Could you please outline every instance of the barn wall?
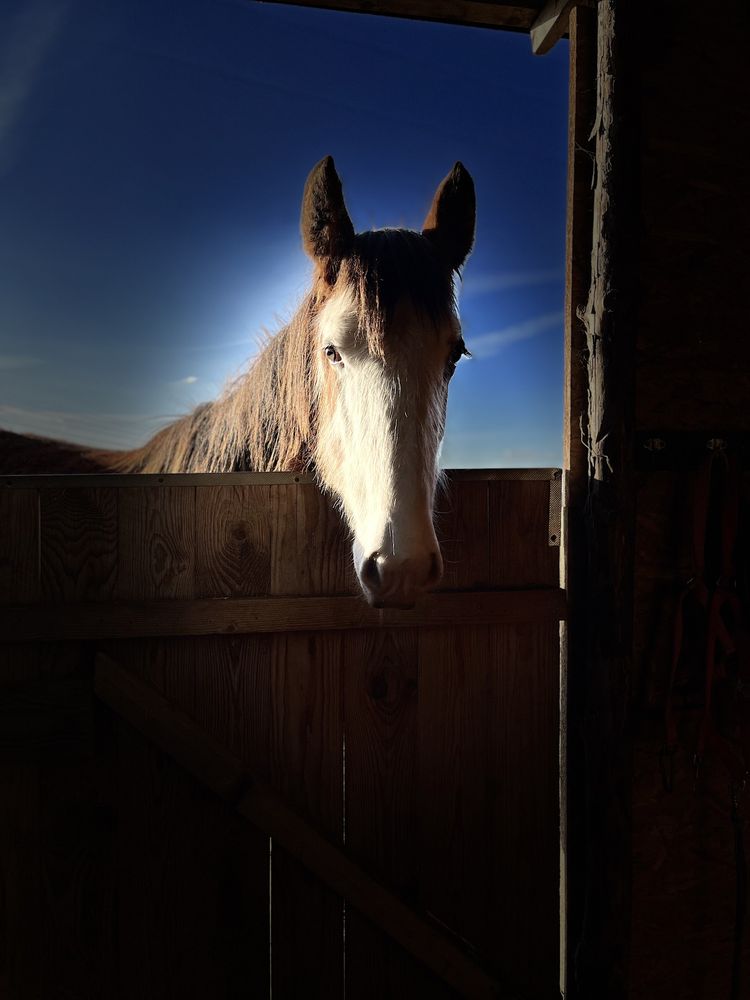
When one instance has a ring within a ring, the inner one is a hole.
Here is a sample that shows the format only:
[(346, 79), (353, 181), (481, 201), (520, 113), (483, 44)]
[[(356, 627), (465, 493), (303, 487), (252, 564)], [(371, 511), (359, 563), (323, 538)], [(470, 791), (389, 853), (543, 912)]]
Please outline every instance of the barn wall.
[[(700, 709), (682, 714), (672, 792), (665, 791), (658, 757), (665, 740), (663, 717), (672, 646), (672, 624), (679, 585), (689, 569), (684, 549), (690, 532), (685, 523), (693, 476), (670, 466), (696, 466), (702, 441), (729, 431), (750, 433), (750, 339), (747, 335), (747, 248), (750, 236), (748, 159), (742, 148), (747, 137), (749, 77), (746, 45), (750, 23), (746, 5), (736, 2), (711, 5), (665, 0), (639, 4), (641, 21), (631, 53), (636, 83), (640, 140), (636, 427), (675, 440), (670, 431), (696, 432), (695, 447), (685, 462), (668, 450), (656, 460), (642, 449), (635, 455), (638, 468), (634, 703), (635, 749), (632, 794), (633, 854), (633, 899), (630, 988), (633, 999), (729, 997), (735, 878), (728, 773), (715, 754), (709, 753), (696, 784), (691, 766)], [(745, 946), (745, 975), (750, 977), (750, 952)]]

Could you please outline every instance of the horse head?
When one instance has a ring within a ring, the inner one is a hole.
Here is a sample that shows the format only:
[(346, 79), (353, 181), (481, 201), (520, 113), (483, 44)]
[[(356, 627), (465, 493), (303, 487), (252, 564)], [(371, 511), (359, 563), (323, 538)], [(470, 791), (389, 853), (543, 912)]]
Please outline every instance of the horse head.
[(356, 234), (345, 206), (341, 184), (330, 156), (313, 168), (305, 188), (301, 219), (303, 245), (315, 264), (312, 378), (316, 388), (317, 409), (313, 461), (321, 483), (337, 497), (352, 531), (355, 568), (365, 596), (374, 606), (411, 607), (424, 592), (434, 588), (442, 576), (442, 560), (433, 525), (433, 512), (450, 377), (465, 349), (455, 304), (454, 278), (472, 248), (475, 225), (474, 181), (459, 162), (437, 189), (421, 233), (396, 228)]

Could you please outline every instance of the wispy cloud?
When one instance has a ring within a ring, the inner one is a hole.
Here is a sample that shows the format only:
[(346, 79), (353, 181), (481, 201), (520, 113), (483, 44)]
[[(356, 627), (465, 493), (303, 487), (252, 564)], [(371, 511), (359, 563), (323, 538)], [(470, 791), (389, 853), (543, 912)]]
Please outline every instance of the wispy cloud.
[(512, 271), (503, 271), (492, 274), (467, 274), (461, 286), (463, 294), (468, 295), (479, 294), (521, 287), (547, 285), (563, 281), (563, 270), (557, 267), (548, 269), (535, 269)]
[(42, 359), (30, 356), (0, 354), (0, 371), (12, 371), (37, 367), (44, 363)]
[(18, 127), (37, 82), (42, 66), (61, 28), (66, 12), (66, 5), (58, 2), (31, 2), (20, 7), (0, 45), (0, 173), (4, 172), (11, 164), (16, 145)]
[(191, 385), (195, 383), (199, 380), (197, 376), (193, 375), (189, 375), (185, 377), (177, 380), (172, 384), (179, 385)]
[(563, 311), (550, 312), (508, 326), (500, 330), (470, 338), (468, 345), (472, 355), (480, 359), (494, 355), (514, 343), (533, 338), (563, 324)]

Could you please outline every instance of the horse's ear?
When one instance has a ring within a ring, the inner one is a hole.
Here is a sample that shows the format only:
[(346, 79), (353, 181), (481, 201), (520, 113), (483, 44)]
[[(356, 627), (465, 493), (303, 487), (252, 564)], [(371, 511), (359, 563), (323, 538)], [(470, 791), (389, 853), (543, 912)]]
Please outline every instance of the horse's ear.
[(335, 279), (341, 260), (351, 253), (354, 236), (354, 230), (344, 202), (341, 182), (331, 156), (327, 156), (318, 163), (309, 174), (303, 196), (301, 216), (301, 232), (304, 249), (320, 267), (326, 279), (332, 283)]
[(476, 209), (475, 187), (471, 176), (462, 163), (457, 162), (451, 171), (439, 186), (434, 196), (432, 204), (423, 225), (423, 234), (435, 244), (451, 270), (457, 270), (465, 261), (473, 246), (475, 229)]

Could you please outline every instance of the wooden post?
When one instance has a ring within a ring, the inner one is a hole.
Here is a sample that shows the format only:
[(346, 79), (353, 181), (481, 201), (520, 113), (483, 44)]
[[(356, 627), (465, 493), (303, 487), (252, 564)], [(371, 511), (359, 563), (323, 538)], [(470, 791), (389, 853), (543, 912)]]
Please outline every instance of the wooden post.
[(570, 43), (567, 219), (566, 236), (565, 358), (564, 381), (563, 463), (564, 508), (561, 569), (561, 580), (569, 599), (569, 621), (562, 625), (561, 648), (561, 721), (560, 744), (561, 774), (561, 895), (560, 988), (566, 996), (572, 991), (575, 950), (580, 934), (583, 906), (583, 888), (580, 877), (585, 859), (585, 805), (583, 725), (586, 686), (584, 666), (586, 662), (586, 552), (587, 540), (585, 518), (588, 487), (588, 457), (581, 431), (586, 422), (587, 400), (586, 331), (577, 311), (587, 294), (590, 283), (591, 243), (593, 208), (593, 157), (590, 150), (590, 134), (595, 115), (596, 79), (596, 18), (594, 10), (578, 7), (571, 10), (569, 27)]
[(579, 895), (578, 924), (569, 928), (571, 954), (575, 955), (570, 994), (577, 998), (620, 998), (626, 995), (630, 892), (629, 772), (630, 762), (627, 726), (631, 656), (634, 537), (634, 503), (632, 471), (634, 336), (628, 309), (627, 269), (629, 236), (634, 216), (629, 158), (633, 146), (622, 139), (628, 123), (623, 76), (623, 5), (616, 0), (600, 0), (598, 7), (596, 89), (596, 112), (591, 137), (595, 143), (591, 279), (587, 301), (580, 311), (586, 334), (588, 403), (583, 432), (588, 455), (588, 485), (583, 524), (585, 549), (570, 552), (571, 560), (585, 561), (585, 602), (579, 603), (570, 629), (578, 636), (571, 645), (571, 671), (578, 671), (577, 704), (571, 712), (580, 727), (582, 771), (572, 779), (577, 785), (576, 800), (585, 811), (578, 830), (579, 844), (572, 844), (571, 891)]

